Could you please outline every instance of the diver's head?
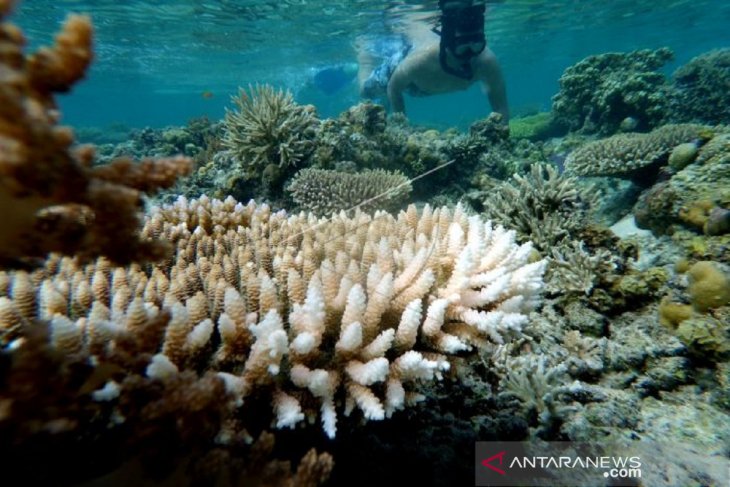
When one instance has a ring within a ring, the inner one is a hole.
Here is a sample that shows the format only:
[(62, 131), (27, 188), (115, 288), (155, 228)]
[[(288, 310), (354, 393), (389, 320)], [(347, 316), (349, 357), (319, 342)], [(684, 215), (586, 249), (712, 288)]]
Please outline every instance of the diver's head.
[(441, 26), (442, 48), (457, 59), (461, 61), (467, 61), (481, 53), (486, 48), (486, 40), (484, 32), (484, 20), (485, 6), (483, 2), (472, 0), (442, 0), (438, 3), (442, 11)]

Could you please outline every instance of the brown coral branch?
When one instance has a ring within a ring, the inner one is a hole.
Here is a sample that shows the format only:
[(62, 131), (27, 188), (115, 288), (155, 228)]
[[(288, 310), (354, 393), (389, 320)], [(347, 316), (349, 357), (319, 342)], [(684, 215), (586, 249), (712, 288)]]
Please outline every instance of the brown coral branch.
[(158, 259), (164, 255), (165, 245), (159, 242), (145, 241), (138, 235), (142, 205), (141, 194), (171, 186), (178, 177), (192, 171), (192, 160), (182, 157), (136, 163), (128, 159), (117, 160), (105, 167), (91, 168), (94, 157), (93, 149), (85, 146), (73, 148), (74, 138), (70, 128), (56, 125), (59, 116), (53, 95), (68, 90), (84, 76), (93, 57), (92, 48), (93, 29), (89, 17), (74, 15), (69, 17), (52, 47), (42, 49), (27, 58), (23, 53), (25, 40), (18, 28), (4, 20), (14, 2), (0, 1), (0, 132), (0, 207), (10, 209), (0, 223), (0, 267), (16, 267), (54, 251), (88, 257), (104, 255), (120, 265), (138, 260)]

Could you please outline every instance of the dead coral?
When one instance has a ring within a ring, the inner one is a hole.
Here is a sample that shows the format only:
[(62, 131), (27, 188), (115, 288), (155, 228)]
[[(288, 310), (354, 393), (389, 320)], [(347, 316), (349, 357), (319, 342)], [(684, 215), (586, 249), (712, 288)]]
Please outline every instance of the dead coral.
[[(27, 263), (27, 258), (42, 257), (53, 250), (86, 258), (104, 255), (121, 264), (136, 260), (161, 258), (167, 248), (162, 242), (141, 240), (138, 235), (139, 215), (142, 208), (141, 193), (169, 186), (181, 175), (191, 171), (191, 162), (185, 158), (146, 160), (139, 167), (128, 160), (113, 161), (109, 166), (92, 168), (93, 149), (85, 146), (73, 148), (73, 134), (69, 128), (56, 125), (59, 118), (53, 94), (67, 91), (84, 76), (92, 57), (92, 25), (85, 16), (69, 16), (53, 47), (42, 49), (30, 57), (23, 55), (24, 39), (17, 27), (3, 21), (0, 25), (0, 70), (3, 74), (0, 83), (0, 206), (8, 209), (0, 225), (0, 266), (16, 266)], [(0, 21), (8, 15), (12, 2), (0, 3)]]
[(359, 209), (365, 212), (372, 212), (377, 210), (394, 211), (400, 209), (407, 200), (412, 190), (410, 181), (401, 173), (382, 170), (370, 170), (357, 173), (352, 173), (308, 168), (299, 171), (288, 185), (287, 190), (298, 207), (303, 210), (312, 212), (318, 215), (327, 215), (344, 210)]

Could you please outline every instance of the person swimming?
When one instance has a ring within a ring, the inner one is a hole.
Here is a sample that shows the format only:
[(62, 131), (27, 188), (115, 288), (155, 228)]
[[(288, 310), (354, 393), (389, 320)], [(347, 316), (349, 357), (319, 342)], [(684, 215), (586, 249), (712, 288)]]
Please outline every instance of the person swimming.
[[(481, 83), (493, 111), (500, 113), (505, 124), (510, 119), (505, 84), (500, 66), (495, 55), (487, 45), (484, 30), (485, 5), (483, 0), (439, 0), (441, 29), (429, 29), (425, 23), (419, 20), (404, 23), (404, 32), (377, 39), (367, 39), (358, 46), (360, 95), (365, 98), (386, 98), (393, 112), (405, 113), (404, 93), (414, 96), (427, 96), (465, 90), (475, 83)], [(380, 64), (375, 65), (375, 59), (381, 59)]]

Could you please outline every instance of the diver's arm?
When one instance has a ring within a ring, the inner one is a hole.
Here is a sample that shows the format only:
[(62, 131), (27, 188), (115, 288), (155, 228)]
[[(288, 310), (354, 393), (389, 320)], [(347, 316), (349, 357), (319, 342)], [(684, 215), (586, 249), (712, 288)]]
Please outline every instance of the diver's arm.
[(479, 60), (480, 64), (480, 78), (484, 84), (484, 88), (490, 103), (492, 111), (498, 112), (502, 115), (504, 124), (509, 122), (509, 109), (507, 99), (506, 86), (500, 66), (494, 54), (486, 48)]
[(405, 89), (402, 71), (401, 71), (399, 66), (392, 75), (388, 83), (387, 92), (388, 99), (393, 113), (401, 113), (405, 114), (405, 107), (403, 93)]

